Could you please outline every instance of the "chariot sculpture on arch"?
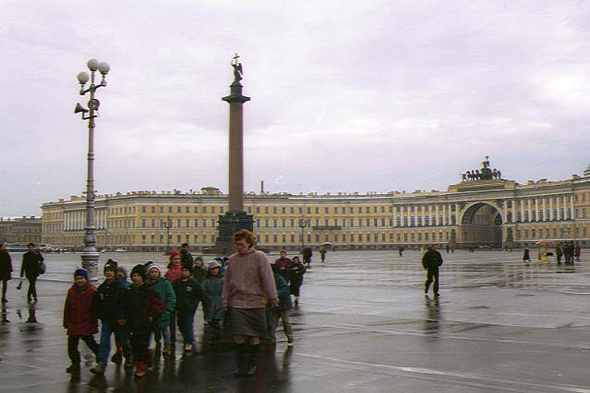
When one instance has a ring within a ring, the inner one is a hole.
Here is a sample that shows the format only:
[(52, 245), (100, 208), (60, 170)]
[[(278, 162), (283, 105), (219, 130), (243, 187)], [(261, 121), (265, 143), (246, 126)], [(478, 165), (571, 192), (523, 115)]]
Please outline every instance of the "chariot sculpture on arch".
[(494, 168), (490, 168), (489, 156), (485, 156), (484, 160), (481, 162), (482, 166), (481, 170), (478, 169), (469, 171), (469, 170), (462, 174), (461, 175), (462, 182), (469, 181), (487, 180), (496, 179), (501, 179), (501, 171)]

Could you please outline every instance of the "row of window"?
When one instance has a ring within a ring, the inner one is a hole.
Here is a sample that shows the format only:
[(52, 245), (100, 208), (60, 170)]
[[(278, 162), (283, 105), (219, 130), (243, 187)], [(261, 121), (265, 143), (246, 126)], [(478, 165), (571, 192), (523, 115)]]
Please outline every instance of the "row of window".
[[(520, 238), (522, 232), (524, 235), (524, 239), (529, 239), (529, 232), (532, 239), (539, 238), (537, 239), (550, 238), (557, 238), (570, 237), (572, 234), (572, 230), (569, 226), (564, 228), (549, 228), (545, 229), (541, 228), (528, 230), (528, 229), (521, 230), (517, 230), (517, 238)], [(586, 226), (582, 226), (582, 236), (587, 236), (588, 231)], [(580, 235), (580, 227), (575, 227), (576, 235)]]

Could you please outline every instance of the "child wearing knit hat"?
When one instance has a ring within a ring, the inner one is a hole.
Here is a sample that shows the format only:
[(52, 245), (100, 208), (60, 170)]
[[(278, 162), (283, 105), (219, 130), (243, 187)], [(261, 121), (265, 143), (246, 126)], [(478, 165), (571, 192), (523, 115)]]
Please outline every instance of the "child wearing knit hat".
[(136, 369), (135, 376), (139, 378), (144, 377), (147, 367), (151, 366), (152, 361), (149, 349), (149, 339), (154, 326), (162, 312), (163, 308), (163, 303), (159, 296), (147, 282), (147, 274), (145, 266), (141, 264), (134, 266), (131, 272), (131, 279), (133, 284), (129, 287), (127, 297), (127, 321), (128, 327), (131, 337), (131, 342), (133, 350), (133, 357)]
[(182, 265), (180, 278), (175, 281), (173, 285), (176, 297), (177, 323), (184, 340), (184, 352), (197, 352), (196, 343), (194, 339), (194, 316), (200, 302), (203, 302), (204, 307), (207, 308), (210, 306), (210, 301), (201, 284), (192, 277), (193, 269), (193, 265)]
[(176, 305), (176, 299), (174, 291), (170, 282), (162, 276), (160, 267), (152, 261), (148, 261), (146, 264), (148, 274), (148, 278), (151, 287), (158, 295), (164, 304), (164, 308), (158, 322), (154, 326), (154, 335), (156, 343), (156, 347), (160, 347), (162, 338), (163, 338), (164, 344), (162, 351), (165, 356), (171, 353), (171, 340), (170, 329), (171, 315), (174, 313)]
[(118, 263), (110, 258), (105, 264), (104, 269), (105, 281), (99, 286), (95, 297), (95, 301), (98, 317), (101, 321), (101, 337), (99, 347), (99, 352), (97, 358), (97, 366), (89, 370), (96, 374), (104, 374), (106, 368), (111, 346), (111, 335), (114, 334), (122, 347), (124, 357), (126, 358), (124, 367), (128, 368), (133, 366), (131, 359), (132, 351), (127, 337), (126, 318), (126, 301), (127, 287), (123, 279), (117, 276), (118, 268)]
[(78, 345), (80, 340), (84, 341), (93, 353), (97, 356), (99, 347), (93, 336), (98, 330), (98, 320), (93, 305), (94, 296), (96, 292), (97, 288), (88, 281), (88, 271), (82, 268), (77, 268), (74, 273), (74, 278), (75, 282), (69, 290), (67, 295), (64, 308), (63, 323), (64, 328), (67, 329), (68, 341), (68, 354), (72, 364), (65, 370), (69, 373), (74, 374), (79, 374), (81, 358), (78, 349)]

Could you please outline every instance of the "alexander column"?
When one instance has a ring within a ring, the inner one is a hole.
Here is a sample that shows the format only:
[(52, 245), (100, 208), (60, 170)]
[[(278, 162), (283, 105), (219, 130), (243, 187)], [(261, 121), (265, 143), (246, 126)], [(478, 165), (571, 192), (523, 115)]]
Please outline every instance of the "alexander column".
[(229, 177), (228, 181), (229, 189), (229, 210), (223, 215), (219, 215), (219, 234), (217, 239), (215, 248), (218, 253), (226, 253), (231, 252), (234, 248), (232, 238), (233, 234), (241, 229), (246, 229), (253, 232), (253, 216), (247, 214), (244, 210), (243, 198), (244, 194), (243, 176), (244, 172), (243, 167), (243, 104), (251, 99), (242, 94), (242, 87), (241, 82), (243, 73), (242, 64), (238, 62), (239, 57), (236, 53), (231, 64), (234, 69), (234, 80), (230, 87), (230, 95), (221, 99), (229, 104)]

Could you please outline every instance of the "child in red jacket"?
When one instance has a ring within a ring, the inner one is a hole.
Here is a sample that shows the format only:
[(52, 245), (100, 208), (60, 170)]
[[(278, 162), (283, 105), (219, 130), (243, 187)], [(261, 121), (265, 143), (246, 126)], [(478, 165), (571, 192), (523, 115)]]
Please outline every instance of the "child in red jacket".
[(64, 309), (63, 326), (67, 329), (68, 341), (68, 354), (72, 364), (65, 370), (71, 374), (79, 373), (80, 369), (80, 354), (78, 350), (78, 345), (80, 338), (84, 341), (95, 355), (98, 355), (98, 350), (99, 346), (92, 335), (98, 332), (98, 323), (96, 314), (93, 306), (96, 287), (91, 284), (88, 279), (88, 271), (82, 268), (77, 268), (74, 273), (75, 282), (69, 290), (67, 296)]

